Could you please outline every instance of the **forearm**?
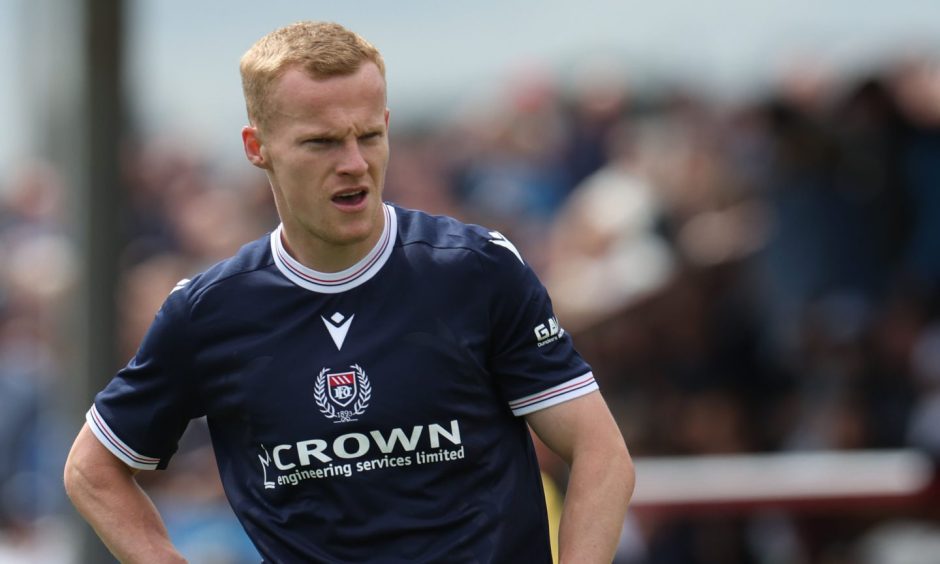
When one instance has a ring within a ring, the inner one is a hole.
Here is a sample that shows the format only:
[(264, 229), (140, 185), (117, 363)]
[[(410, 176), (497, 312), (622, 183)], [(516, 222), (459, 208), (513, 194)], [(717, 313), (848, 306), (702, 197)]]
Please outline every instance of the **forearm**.
[(611, 563), (620, 537), (628, 503), (634, 488), (635, 476), (632, 463), (625, 449), (607, 453), (596, 452), (576, 457), (572, 462), (571, 469), (559, 533), (559, 555), (561, 563)]
[(138, 484), (131, 470), (119, 462), (102, 461), (100, 455), (87, 456), (88, 449), (101, 446), (87, 441), (98, 441), (89, 434), (80, 434), (66, 464), (65, 475), (66, 492), (78, 511), (89, 523), (116, 558), (123, 563), (177, 563), (186, 561), (172, 545), (166, 528), (155, 506)]

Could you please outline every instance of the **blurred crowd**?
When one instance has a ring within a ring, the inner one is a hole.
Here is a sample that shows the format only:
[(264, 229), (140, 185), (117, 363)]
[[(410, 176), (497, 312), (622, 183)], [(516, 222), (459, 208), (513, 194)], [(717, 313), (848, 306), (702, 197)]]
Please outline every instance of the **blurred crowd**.
[[(402, 128), (393, 123), (386, 198), (400, 205), (450, 215), (500, 231), (514, 242), (551, 291), (559, 320), (593, 368), (635, 457), (911, 447), (940, 456), (940, 64), (913, 56), (858, 73), (833, 73), (812, 62), (796, 65), (772, 87), (732, 101), (714, 99), (681, 85), (632, 83), (620, 69), (589, 65), (572, 78), (534, 71), (514, 77), (490, 102), (469, 104), (451, 115)], [(82, 422), (63, 418), (67, 372), (61, 357), (62, 314), (74, 285), (76, 266), (63, 201), (68, 185), (49, 165), (37, 161), (0, 180), (0, 516), (0, 547), (31, 543), (49, 520), (67, 512), (58, 476), (70, 440)], [(219, 167), (169, 139), (139, 139), (128, 145), (122, 174), (128, 202), (118, 308), (121, 336), (115, 367), (129, 360), (158, 307), (174, 285), (277, 226), (276, 215), (264, 175), (250, 167)], [(632, 515), (618, 560), (625, 563), (662, 563), (895, 562), (896, 555), (940, 545), (940, 515), (931, 511), (875, 512), (858, 517), (731, 514), (650, 519)], [(202, 421), (192, 424), (170, 469), (144, 478), (176, 539), (197, 562), (257, 561), (224, 502)], [(563, 489), (565, 476), (557, 461), (546, 457), (545, 470)]]

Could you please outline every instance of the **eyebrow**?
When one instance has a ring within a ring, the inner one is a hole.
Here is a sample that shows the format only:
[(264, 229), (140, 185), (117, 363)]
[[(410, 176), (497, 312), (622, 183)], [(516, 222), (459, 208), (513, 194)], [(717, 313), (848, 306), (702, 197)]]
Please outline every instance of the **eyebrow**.
[[(299, 132), (296, 136), (297, 140), (315, 139), (319, 138), (326, 139), (340, 139), (345, 137), (347, 133), (334, 130), (325, 129), (321, 130), (308, 130)], [(355, 135), (359, 136), (384, 132), (385, 129), (384, 122), (364, 127)]]

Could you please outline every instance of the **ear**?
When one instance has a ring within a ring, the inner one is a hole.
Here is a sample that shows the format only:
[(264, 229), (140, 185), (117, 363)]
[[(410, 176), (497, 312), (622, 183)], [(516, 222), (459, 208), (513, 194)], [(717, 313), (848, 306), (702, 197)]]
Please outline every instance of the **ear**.
[(263, 146), (259, 133), (256, 127), (249, 125), (242, 128), (242, 137), (244, 150), (247, 158), (250, 163), (257, 167), (267, 169), (267, 163), (264, 155)]
[(389, 125), (390, 110), (386, 107), (384, 115), (386, 127), (387, 130)]

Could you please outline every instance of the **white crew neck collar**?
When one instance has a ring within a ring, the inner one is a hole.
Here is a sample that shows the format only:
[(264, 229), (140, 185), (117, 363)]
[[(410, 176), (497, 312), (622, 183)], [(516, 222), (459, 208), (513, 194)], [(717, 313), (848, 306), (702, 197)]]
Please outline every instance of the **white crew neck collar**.
[(341, 293), (359, 286), (375, 276), (388, 260), (397, 238), (397, 217), (394, 208), (387, 204), (383, 204), (385, 219), (382, 233), (377, 243), (360, 261), (343, 271), (331, 273), (320, 272), (306, 267), (290, 255), (284, 246), (282, 238), (283, 224), (279, 225), (270, 235), (270, 242), (273, 258), (277, 269), (294, 284), (311, 291), (330, 294)]

